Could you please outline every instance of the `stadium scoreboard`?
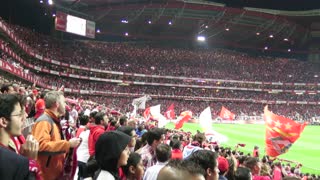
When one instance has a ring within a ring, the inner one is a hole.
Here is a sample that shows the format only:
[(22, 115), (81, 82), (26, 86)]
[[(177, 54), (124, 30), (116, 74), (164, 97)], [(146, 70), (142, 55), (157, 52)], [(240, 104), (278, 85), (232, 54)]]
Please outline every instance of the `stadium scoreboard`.
[(74, 16), (58, 11), (56, 15), (55, 24), (55, 28), (56, 30), (66, 32), (71, 33), (90, 38), (95, 38), (95, 22), (81, 18)]

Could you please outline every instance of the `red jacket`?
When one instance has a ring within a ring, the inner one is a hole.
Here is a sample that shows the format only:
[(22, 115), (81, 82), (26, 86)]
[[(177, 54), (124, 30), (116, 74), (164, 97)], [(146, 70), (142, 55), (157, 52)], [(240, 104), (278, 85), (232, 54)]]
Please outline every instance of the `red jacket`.
[(99, 125), (94, 125), (90, 127), (90, 132), (88, 141), (89, 151), (90, 156), (96, 155), (95, 154), (95, 145), (97, 141), (100, 136), (101, 135), (105, 132), (105, 128), (103, 126)]

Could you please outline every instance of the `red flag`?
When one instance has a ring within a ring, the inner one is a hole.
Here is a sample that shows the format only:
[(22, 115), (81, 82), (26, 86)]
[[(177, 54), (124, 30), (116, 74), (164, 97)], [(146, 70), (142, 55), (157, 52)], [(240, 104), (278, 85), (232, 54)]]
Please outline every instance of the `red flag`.
[(190, 111), (185, 111), (181, 113), (177, 120), (177, 123), (175, 125), (175, 129), (180, 129), (183, 125), (183, 124), (189, 120), (192, 116), (192, 112)]
[(274, 157), (278, 156), (278, 155), (286, 153), (293, 144), (300, 136), (304, 129), (307, 124), (308, 123), (300, 124), (288, 118), (281, 116), (275, 114), (269, 111), (267, 105), (264, 110), (264, 117), (266, 125), (266, 141), (265, 139), (266, 147), (266, 152), (268, 156)]
[(150, 107), (146, 108), (143, 114), (143, 115), (146, 120), (149, 119), (150, 115)]
[(175, 117), (174, 106), (173, 102), (168, 108), (166, 112), (165, 113), (165, 117), (170, 120), (174, 119)]
[(222, 107), (222, 108), (219, 116), (223, 119), (230, 120), (234, 120), (235, 118), (235, 114), (233, 113), (223, 106)]

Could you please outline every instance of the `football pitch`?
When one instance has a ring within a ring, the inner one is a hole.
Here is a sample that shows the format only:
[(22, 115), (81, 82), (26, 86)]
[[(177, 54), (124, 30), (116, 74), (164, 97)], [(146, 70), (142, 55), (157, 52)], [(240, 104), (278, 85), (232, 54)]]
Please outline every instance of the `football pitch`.
[[(311, 173), (320, 174), (320, 143), (319, 139), (320, 131), (320, 126), (306, 126), (303, 132), (300, 137), (292, 146), (287, 153), (279, 156), (279, 158), (293, 161), (297, 161), (302, 163), (302, 172), (307, 173), (307, 172)], [(252, 153), (254, 145), (260, 146), (260, 150), (261, 158), (265, 153), (264, 147), (265, 147), (264, 141), (265, 139), (265, 125), (251, 124), (212, 124), (214, 130), (228, 137), (228, 141), (221, 146), (234, 148), (237, 143), (243, 143), (247, 145), (244, 147), (239, 147), (239, 150), (245, 153)], [(189, 123), (185, 123), (182, 129), (185, 131), (189, 131), (193, 133), (197, 130), (201, 130), (200, 124)], [(170, 123), (165, 127), (170, 128), (174, 128), (174, 123)]]

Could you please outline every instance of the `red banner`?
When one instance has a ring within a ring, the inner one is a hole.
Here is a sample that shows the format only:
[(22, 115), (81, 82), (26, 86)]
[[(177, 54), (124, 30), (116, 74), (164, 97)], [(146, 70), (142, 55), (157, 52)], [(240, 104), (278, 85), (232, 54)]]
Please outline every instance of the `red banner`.
[(268, 110), (268, 109), (267, 105), (264, 110), (264, 117), (266, 125), (266, 137), (265, 141), (266, 147), (266, 154), (272, 157), (275, 157), (282, 154), (286, 153), (293, 144), (300, 136), (304, 129), (307, 124), (308, 123), (300, 124), (288, 118), (281, 116), (275, 114)]
[(223, 106), (222, 107), (222, 108), (219, 116), (223, 119), (228, 120), (234, 120), (235, 118), (235, 114), (233, 113), (229, 110)]

